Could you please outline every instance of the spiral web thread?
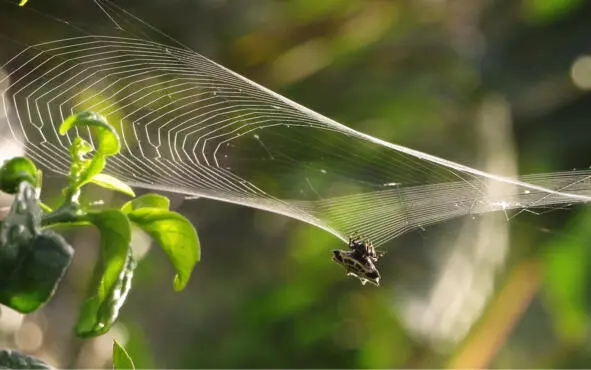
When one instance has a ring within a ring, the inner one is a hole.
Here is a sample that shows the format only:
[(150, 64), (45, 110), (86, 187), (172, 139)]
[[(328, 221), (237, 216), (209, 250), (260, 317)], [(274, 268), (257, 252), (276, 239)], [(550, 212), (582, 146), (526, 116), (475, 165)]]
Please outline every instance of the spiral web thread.
[(134, 186), (226, 201), (282, 214), (318, 226), (345, 240), (350, 233), (357, 231), (368, 237), (378, 246), (406, 232), (457, 217), (497, 211), (524, 210), (591, 201), (590, 171), (576, 171), (526, 176), (518, 180), (500, 177), (363, 134), (312, 111), (273, 92), (184, 47), (139, 36), (128, 30), (135, 27), (150, 28), (145, 23), (107, 1), (94, 1), (99, 13), (115, 28), (101, 34), (85, 33), (76, 27), (76, 36), (29, 44), (3, 65), (6, 75), (0, 83), (1, 105), (7, 114), (7, 131), (13, 140), (23, 145), (28, 155), (47, 171), (65, 175), (69, 167), (68, 148), (76, 134), (94, 144), (91, 131), (80, 130), (67, 136), (59, 136), (58, 125), (73, 112), (91, 110), (105, 116), (121, 135), (122, 152), (110, 160), (106, 172)]

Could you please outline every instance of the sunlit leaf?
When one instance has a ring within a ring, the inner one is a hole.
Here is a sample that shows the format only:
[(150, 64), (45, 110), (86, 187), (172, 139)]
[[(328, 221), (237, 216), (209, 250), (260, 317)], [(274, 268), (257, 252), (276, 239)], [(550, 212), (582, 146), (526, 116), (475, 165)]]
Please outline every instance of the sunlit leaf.
[(121, 209), (124, 213), (128, 213), (134, 210), (145, 208), (157, 208), (161, 209), (168, 210), (170, 206), (170, 201), (167, 197), (157, 194), (150, 193), (143, 195), (125, 203)]
[(69, 187), (65, 190), (66, 193), (75, 191), (89, 182), (101, 172), (104, 168), (106, 164), (106, 160), (104, 155), (97, 153), (90, 159), (85, 158), (85, 155), (92, 151), (92, 148), (88, 142), (79, 137), (76, 137), (69, 149), (70, 155), (72, 160), (68, 177), (70, 183)]
[(106, 174), (99, 173), (95, 175), (91, 178), (90, 182), (105, 188), (121, 192), (132, 197), (135, 197), (135, 193), (131, 187), (122, 181), (116, 178)]
[(125, 349), (115, 341), (113, 341), (113, 365), (114, 369), (118, 370), (122, 370), (135, 369), (134, 363), (129, 355)]
[(117, 154), (120, 150), (120, 141), (117, 133), (104, 117), (96, 113), (85, 111), (70, 116), (59, 126), (59, 134), (64, 135), (72, 128), (77, 127), (88, 126), (95, 129), (97, 133), (97, 138), (98, 144), (96, 149), (98, 154), (109, 156)]
[(79, 158), (83, 158), (84, 156), (85, 155), (93, 151), (93, 148), (90, 143), (78, 136), (73, 140), (73, 141), (69, 148), (69, 153), (71, 157)]
[(97, 281), (94, 294), (84, 302), (76, 327), (77, 334), (84, 337), (94, 336), (106, 333), (118, 316), (121, 307), (125, 300), (129, 290), (135, 262), (132, 257), (130, 248), (131, 228), (127, 217), (121, 212), (117, 210), (108, 210), (101, 212), (89, 213), (87, 219), (98, 228), (101, 234), (101, 247), (100, 258), (97, 264), (95, 272)]
[(81, 173), (78, 182), (78, 186), (82, 186), (90, 182), (92, 182), (95, 177), (99, 175), (104, 168), (106, 164), (106, 160), (104, 156), (97, 153), (89, 163), (88, 167)]
[(174, 280), (174, 287), (177, 291), (181, 290), (186, 286), (195, 265), (200, 259), (200, 247), (197, 234), (192, 224), (180, 214), (163, 209), (157, 208), (139, 208), (128, 213), (129, 219), (156, 240), (171, 261), (177, 273)]

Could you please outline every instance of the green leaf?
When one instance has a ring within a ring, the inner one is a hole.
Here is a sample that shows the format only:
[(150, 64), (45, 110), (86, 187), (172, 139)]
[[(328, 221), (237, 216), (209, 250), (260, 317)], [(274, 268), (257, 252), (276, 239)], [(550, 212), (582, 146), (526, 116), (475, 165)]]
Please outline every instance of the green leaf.
[(120, 192), (135, 198), (135, 194), (133, 190), (130, 186), (126, 184), (122, 181), (116, 178), (106, 174), (100, 174), (100, 173), (93, 176), (91, 182), (102, 187)]
[(174, 286), (175, 290), (180, 291), (186, 286), (195, 265), (200, 259), (200, 247), (198, 237), (194, 228), (190, 222), (180, 214), (159, 208), (139, 208), (128, 213), (129, 219), (156, 240), (171, 261), (177, 273), (174, 280)]
[(0, 168), (0, 190), (10, 194), (15, 194), (18, 190), (20, 182), (26, 181), (35, 186), (37, 185), (38, 171), (33, 162), (26, 158), (22, 157), (15, 157), (5, 162)]
[(71, 128), (78, 127), (88, 126), (97, 130), (98, 145), (96, 149), (97, 153), (107, 157), (119, 153), (120, 149), (120, 141), (117, 133), (104, 117), (96, 113), (86, 111), (74, 114), (67, 118), (59, 127), (59, 133), (64, 136)]
[(41, 234), (35, 237), (28, 248), (19, 253), (19, 259), (8, 279), (2, 286), (0, 293), (0, 302), (22, 313), (27, 313), (35, 311), (52, 297), (56, 289), (72, 259), (74, 251), (61, 236), (49, 230), (44, 230)]
[(87, 220), (93, 224), (101, 231), (101, 254), (95, 270), (97, 282), (94, 294), (84, 302), (76, 327), (76, 331), (79, 336), (86, 337), (100, 335), (107, 332), (116, 319), (129, 291), (135, 263), (131, 254), (130, 244), (131, 236), (131, 228), (127, 217), (120, 210), (108, 210), (101, 212), (92, 212), (87, 215)]
[(62, 237), (48, 230), (40, 231), (41, 219), (41, 213), (36, 190), (30, 183), (24, 182), (20, 185), (19, 191), (9, 213), (0, 224), (0, 303), (8, 306), (22, 313), (28, 313), (36, 310), (51, 297), (62, 278), (72, 258), (73, 250)]
[(161, 209), (168, 210), (170, 206), (170, 200), (167, 198), (158, 194), (149, 193), (151, 194), (146, 194), (132, 200), (128, 202), (121, 208), (122, 212), (126, 213), (130, 213), (131, 211), (143, 208), (156, 208)]
[(136, 369), (131, 358), (125, 349), (115, 341), (113, 341), (113, 365), (114, 369), (118, 370), (123, 369)]
[(28, 0), (21, 0), (19, 4), (20, 7), (21, 5), (21, 7), (25, 5), (26, 4)]
[(99, 175), (104, 168), (106, 164), (106, 160), (104, 156), (97, 153), (89, 163), (88, 167), (81, 173), (78, 181), (77, 186), (80, 187), (92, 181), (95, 177)]
[(68, 177), (69, 181), (69, 186), (64, 191), (65, 196), (73, 200), (79, 196), (79, 189), (89, 182), (103, 170), (106, 164), (106, 157), (98, 152), (90, 159), (86, 159), (85, 155), (92, 151), (90, 144), (80, 137), (76, 137), (69, 149), (72, 161)]
[(62, 123), (59, 129), (59, 134), (64, 135), (73, 128), (86, 127), (94, 128), (97, 133), (97, 145), (96, 152), (90, 160), (84, 157), (93, 150), (92, 145), (80, 137), (76, 137), (73, 141), (70, 147), (70, 156), (72, 160), (69, 176), (69, 186), (64, 192), (67, 199), (71, 202), (75, 202), (79, 195), (79, 189), (83, 186), (90, 182), (134, 196), (130, 187), (118, 180), (110, 176), (100, 174), (105, 167), (106, 163), (106, 157), (117, 154), (120, 149), (120, 145), (119, 136), (112, 126), (110, 126), (104, 117), (92, 112), (80, 112), (69, 117)]
[(74, 157), (82, 159), (85, 155), (93, 151), (93, 148), (90, 143), (78, 136), (73, 140), (73, 141), (70, 147), (69, 148), (69, 153), (71, 157)]
[(17, 351), (4, 349), (5, 350), (0, 350), (0, 369), (52, 369), (52, 367), (37, 358), (23, 354)]

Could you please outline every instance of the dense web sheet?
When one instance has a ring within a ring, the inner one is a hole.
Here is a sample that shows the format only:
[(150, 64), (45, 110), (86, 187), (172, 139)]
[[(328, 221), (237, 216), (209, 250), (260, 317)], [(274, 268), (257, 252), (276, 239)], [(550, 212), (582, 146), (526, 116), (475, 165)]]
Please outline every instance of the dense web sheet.
[[(0, 105), (7, 115), (10, 138), (24, 146), (28, 155), (48, 171), (65, 175), (69, 164), (68, 148), (74, 136), (59, 136), (57, 126), (74, 111), (91, 110), (104, 115), (120, 134), (123, 146), (121, 153), (108, 162), (107, 172), (135, 186), (215, 199), (253, 207), (289, 216), (320, 227), (343, 239), (356, 230), (380, 245), (408, 231), (457, 217), (495, 211), (528, 210), (591, 200), (591, 173), (586, 171), (533, 175), (517, 180), (497, 176), (374, 138), (347, 127), (287, 99), (166, 38), (136, 18), (108, 2), (98, 0), (93, 3), (96, 16), (110, 26), (98, 31), (84, 29), (85, 22), (74, 23), (31, 9), (18, 9), (13, 3), (0, 1), (0, 7), (6, 18), (17, 18), (43, 28), (48, 22), (56, 25), (44, 37), (10, 33), (11, 23), (0, 26), (1, 42), (14, 48), (15, 53), (5, 59)], [(93, 143), (91, 131), (79, 131), (79, 135)]]

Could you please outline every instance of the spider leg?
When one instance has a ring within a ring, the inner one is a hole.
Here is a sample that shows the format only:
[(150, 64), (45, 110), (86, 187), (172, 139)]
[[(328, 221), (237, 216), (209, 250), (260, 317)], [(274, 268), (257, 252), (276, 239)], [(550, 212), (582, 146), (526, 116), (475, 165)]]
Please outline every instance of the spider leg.
[(353, 241), (362, 241), (362, 237), (358, 231), (356, 231), (352, 234), (350, 239)]

